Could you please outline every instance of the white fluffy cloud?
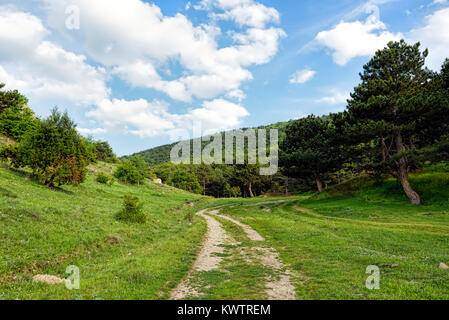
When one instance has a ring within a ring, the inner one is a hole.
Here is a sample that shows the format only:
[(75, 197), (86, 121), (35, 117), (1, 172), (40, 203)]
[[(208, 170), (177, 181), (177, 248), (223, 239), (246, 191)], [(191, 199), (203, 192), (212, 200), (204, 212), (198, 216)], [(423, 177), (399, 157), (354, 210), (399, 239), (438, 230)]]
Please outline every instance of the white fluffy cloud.
[[(422, 27), (414, 29), (404, 34), (400, 33), (393, 33), (387, 30), (386, 26), (379, 18), (379, 8), (372, 3), (369, 8), (374, 13), (369, 16), (365, 22), (360, 21), (348, 22), (342, 21), (330, 30), (319, 32), (315, 39), (319, 43), (331, 50), (334, 62), (340, 65), (345, 65), (352, 59), (359, 56), (370, 56), (374, 54), (376, 50), (383, 48), (390, 41), (398, 41), (404, 37), (408, 43), (421, 42), (423, 48), (428, 48), (430, 52), (429, 56), (427, 60), (427, 65), (434, 70), (439, 70), (445, 58), (449, 58), (449, 8), (440, 9), (427, 16)], [(431, 4), (444, 4), (448, 2), (447, 0), (434, 0)], [(362, 12), (367, 10), (368, 6), (362, 6)]]
[(42, 98), (51, 98), (55, 100), (77, 104), (95, 104), (108, 97), (109, 91), (105, 84), (105, 73), (104, 69), (91, 66), (86, 61), (86, 57), (69, 52), (52, 42), (45, 40), (49, 32), (38, 18), (26, 13), (15, 11), (8, 7), (0, 7), (0, 79), (6, 83), (8, 88), (19, 89), (29, 95)]
[(290, 77), (289, 82), (292, 84), (303, 84), (309, 81), (315, 76), (316, 72), (316, 71), (308, 69), (302, 69), (304, 70), (299, 70), (297, 71)]
[(328, 95), (316, 100), (315, 102), (320, 103), (328, 104), (329, 105), (333, 105), (346, 104), (347, 100), (351, 98), (350, 97), (349, 93), (338, 89), (331, 89), (330, 91), (330, 95)]
[[(273, 8), (267, 7), (254, 0), (207, 0), (194, 7), (208, 9), (209, 22), (195, 25), (184, 15), (180, 13), (170, 16), (164, 15), (158, 6), (141, 0), (58, 0), (38, 0), (43, 6), (45, 17), (39, 17), (14, 9), (14, 4), (0, 9), (0, 80), (7, 82), (9, 88), (17, 88), (33, 98), (48, 98), (56, 103), (61, 101), (84, 106), (95, 106), (85, 115), (103, 126), (95, 129), (79, 128), (82, 133), (102, 134), (112, 132), (126, 132), (144, 137), (176, 132), (189, 121), (202, 120), (204, 129), (214, 131), (236, 127), (248, 113), (241, 103), (246, 96), (241, 87), (244, 82), (253, 79), (249, 67), (267, 63), (277, 54), (280, 40), (285, 34), (281, 28), (269, 25), (279, 23), (279, 13)], [(173, 100), (196, 104), (201, 106), (179, 114), (170, 113), (168, 103), (158, 101), (113, 99), (114, 93), (107, 87), (107, 80), (119, 78), (134, 88), (146, 88), (160, 91)], [(67, 16), (66, 9), (75, 6), (80, 10), (80, 30), (69, 30), (66, 25)], [(233, 21), (235, 28), (224, 32), (220, 29), (219, 20)], [(70, 52), (54, 40), (64, 38), (63, 43), (79, 49), (83, 54)]]
[[(185, 15), (164, 16), (159, 7), (139, 0), (116, 0), (112, 2), (108, 0), (68, 0), (54, 1), (46, 0), (49, 16), (49, 23), (59, 30), (63, 30), (65, 22), (61, 14), (67, 5), (77, 5), (80, 9), (82, 21), (78, 36), (80, 41), (84, 41), (89, 55), (103, 65), (114, 68), (115, 72), (124, 80), (136, 87), (151, 88), (166, 93), (170, 98), (190, 103), (194, 98), (203, 99), (210, 99), (239, 89), (242, 83), (252, 79), (252, 75), (246, 68), (255, 65), (267, 63), (277, 52), (280, 38), (284, 35), (282, 30), (274, 27), (266, 28), (266, 23), (279, 21), (279, 14), (275, 9), (266, 7), (253, 1), (217, 1), (218, 5), (224, 10), (222, 14), (232, 18), (236, 23), (248, 27), (233, 35), (233, 44), (227, 47), (220, 48), (217, 42), (217, 37), (221, 36), (221, 31), (214, 23), (195, 26)], [(174, 77), (164, 78), (161, 71), (174, 63), (182, 69)], [(238, 10), (234, 15), (233, 10)]]
[(226, 130), (237, 127), (241, 124), (241, 118), (249, 115), (248, 111), (242, 106), (223, 99), (217, 99), (204, 102), (201, 107), (191, 110), (184, 114), (173, 114), (168, 111), (169, 105), (165, 102), (157, 100), (150, 102), (144, 99), (130, 101), (117, 99), (109, 100), (106, 99), (99, 104), (98, 108), (87, 113), (89, 117), (96, 119), (104, 125), (104, 128), (98, 128), (92, 129), (80, 128), (79, 131), (85, 134), (91, 134), (109, 132), (114, 133), (129, 133), (137, 135), (143, 138), (161, 135), (169, 135), (177, 138), (177, 135), (181, 129), (186, 130), (190, 133), (195, 124), (200, 123), (202, 127), (202, 131), (207, 134), (214, 133), (221, 130)]
[(376, 14), (372, 14), (364, 22), (360, 21), (348, 22), (342, 21), (330, 30), (320, 32), (316, 37), (317, 42), (325, 46), (331, 50), (334, 62), (340, 65), (345, 65), (354, 58), (361, 56), (370, 56), (374, 54), (376, 50), (383, 48), (389, 41), (395, 41), (399, 40), (404, 36), (400, 33), (392, 33), (388, 31), (386, 25), (380, 20)]
[(429, 49), (429, 56), (427, 61), (427, 65), (434, 70), (439, 71), (445, 58), (449, 58), (449, 8), (445, 8), (434, 12), (434, 13), (426, 17), (424, 26), (420, 28), (412, 30), (407, 36), (410, 42), (421, 42), (422, 46)]
[(280, 17), (278, 11), (273, 8), (269, 8), (259, 3), (252, 1), (228, 2), (230, 1), (215, 1), (216, 6), (225, 11), (226, 12), (212, 15), (216, 18), (226, 20), (231, 20), (235, 22), (240, 26), (247, 26), (257, 28), (264, 28), (266, 24), (272, 22), (279, 23)]

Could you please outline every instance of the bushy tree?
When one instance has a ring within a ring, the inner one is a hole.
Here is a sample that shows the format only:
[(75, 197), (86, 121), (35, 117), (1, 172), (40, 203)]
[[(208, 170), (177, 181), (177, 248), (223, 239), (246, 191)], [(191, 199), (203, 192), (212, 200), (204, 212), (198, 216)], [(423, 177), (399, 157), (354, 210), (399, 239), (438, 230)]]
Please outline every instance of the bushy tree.
[(235, 165), (233, 172), (233, 179), (241, 188), (245, 192), (243, 193), (252, 198), (258, 195), (257, 188), (261, 184), (264, 179), (268, 177), (260, 175), (260, 165), (256, 164), (252, 165), (253, 164), (244, 164), (242, 165)]
[[(38, 120), (31, 109), (27, 105), (28, 99), (16, 91), (0, 91), (0, 132), (14, 139), (19, 142), (26, 133), (35, 129), (38, 124)], [(0, 83), (0, 90), (5, 86)]]
[(419, 115), (416, 119), (416, 126), (412, 136), (414, 147), (419, 148), (426, 147), (440, 140), (441, 136), (446, 135), (449, 131), (449, 59), (442, 66), (441, 72), (432, 74), (429, 81), (424, 85), (424, 89), (420, 92), (416, 93), (412, 102)]
[(117, 158), (108, 142), (104, 141), (95, 141), (94, 143), (96, 158), (97, 161), (101, 161), (109, 163), (115, 163), (118, 161)]
[(242, 193), (240, 187), (236, 186), (232, 187), (229, 183), (226, 183), (224, 193), (225, 196), (233, 198), (241, 196)]
[(317, 188), (320, 193), (324, 190), (325, 179), (328, 179), (330, 173), (340, 170), (341, 166), (344, 161), (340, 145), (336, 142), (335, 128), (332, 122), (329, 118), (323, 118), (312, 116), (291, 122), (290, 122), (286, 130), (286, 137), (281, 146), (281, 153), (280, 160), (286, 174), (295, 177), (305, 179), (313, 179), (316, 183)]
[(111, 147), (108, 142), (104, 141), (99, 141), (95, 140), (92, 136), (88, 136), (90, 137), (85, 138), (87, 143), (90, 154), (90, 158), (92, 162), (102, 161), (108, 163), (118, 163), (118, 160)]
[(103, 172), (99, 172), (96, 177), (96, 181), (101, 184), (107, 184), (109, 181), (110, 180), (108, 175), (107, 174)]
[(202, 187), (204, 196), (207, 192), (207, 187), (214, 179), (214, 171), (211, 165), (202, 164), (200, 165), (196, 165), (194, 168), (195, 174), (198, 180), (198, 181)]
[(429, 85), (432, 75), (424, 66), (428, 51), (421, 52), (419, 43), (408, 45), (403, 41), (398, 42), (391, 42), (382, 50), (377, 51), (374, 57), (363, 67), (364, 71), (360, 75), (362, 81), (360, 85), (354, 89), (348, 107), (347, 118), (350, 125), (349, 131), (352, 136), (356, 136), (361, 143), (365, 143), (367, 147), (378, 151), (373, 160), (374, 167), (381, 165), (383, 169), (397, 177), (411, 203), (417, 205), (421, 203), (420, 196), (415, 192), (410, 184), (408, 175), (411, 168), (416, 165), (414, 154), (418, 135), (423, 127), (436, 125), (429, 119), (439, 115), (432, 107), (437, 97), (429, 93)]
[(126, 194), (124, 198), (123, 208), (116, 214), (115, 218), (120, 221), (135, 223), (140, 223), (142, 224), (146, 222), (146, 216), (143, 210), (143, 203), (136, 197), (130, 194)]
[(77, 132), (75, 123), (71, 120), (66, 111), (63, 115), (55, 108), (48, 118), (39, 122), (35, 130), (27, 133), (17, 147), (15, 154), (11, 154), (13, 165), (17, 167), (29, 166), (44, 184), (51, 187), (55, 185), (71, 184), (76, 185), (84, 181), (86, 175), (88, 162), (86, 158), (87, 154), (87, 150), (85, 141)]
[(0, 113), (4, 112), (6, 110), (11, 107), (18, 106), (23, 106), (27, 104), (28, 102), (27, 98), (19, 93), (17, 90), (9, 91), (2, 91), (6, 84), (0, 83)]
[(143, 183), (143, 181), (139, 172), (135, 166), (129, 160), (125, 160), (122, 164), (118, 165), (117, 168), (114, 173), (114, 177), (118, 179), (120, 182), (128, 184), (139, 184)]
[(168, 183), (173, 187), (188, 191), (193, 193), (200, 194), (202, 193), (202, 189), (200, 185), (196, 176), (192, 173), (186, 170), (180, 169), (179, 169), (175, 171), (173, 175), (170, 179)]
[(145, 180), (150, 177), (149, 165), (145, 162), (141, 156), (133, 156), (130, 158), (125, 160), (119, 165), (114, 173), (114, 177), (120, 181), (124, 183), (135, 184), (143, 184)]
[(143, 183), (145, 179), (149, 178), (150, 174), (150, 170), (149, 166), (141, 156), (137, 155), (135, 156), (130, 157), (128, 161), (136, 168), (139, 175), (139, 183)]

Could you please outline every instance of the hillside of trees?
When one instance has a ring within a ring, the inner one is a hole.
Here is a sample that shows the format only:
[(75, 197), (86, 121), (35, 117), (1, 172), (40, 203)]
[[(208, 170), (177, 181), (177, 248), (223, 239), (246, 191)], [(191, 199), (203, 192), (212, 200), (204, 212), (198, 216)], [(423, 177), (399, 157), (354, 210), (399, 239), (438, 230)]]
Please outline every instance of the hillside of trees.
[[(125, 156), (120, 159), (127, 159), (133, 156), (139, 156), (143, 158), (149, 165), (153, 166), (166, 163), (170, 161), (170, 153), (173, 148), (178, 142), (174, 143), (160, 146), (133, 154), (129, 156)], [(250, 128), (259, 130), (266, 129), (264, 130), (275, 129), (279, 129), (279, 139), (282, 140), (285, 136), (285, 130), (290, 122), (279, 122), (277, 123), (265, 126), (260, 126), (256, 128)], [(203, 149), (206, 144), (207, 146), (207, 142), (202, 142)], [(222, 132), (222, 136), (225, 137), (225, 132)], [(249, 128), (243, 128), (240, 130), (245, 130)], [(223, 150), (224, 148), (224, 143), (225, 143), (223, 138)], [(190, 140), (191, 145), (194, 140)]]

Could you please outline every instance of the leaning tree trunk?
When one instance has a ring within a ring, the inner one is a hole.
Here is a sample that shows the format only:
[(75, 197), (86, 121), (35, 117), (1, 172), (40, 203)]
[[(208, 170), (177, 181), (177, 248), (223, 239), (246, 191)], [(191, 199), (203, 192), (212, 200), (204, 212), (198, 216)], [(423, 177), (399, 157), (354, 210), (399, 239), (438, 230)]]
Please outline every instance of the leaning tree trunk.
[[(421, 205), (420, 195), (415, 191), (412, 188), (409, 181), (407, 160), (405, 155), (398, 160), (398, 178), (407, 196), (410, 200), (411, 204), (416, 205)], [(396, 145), (398, 154), (406, 150), (404, 145), (401, 134), (398, 134), (396, 138)]]
[(54, 186), (54, 181), (56, 178), (56, 174), (52, 174), (49, 178), (50, 179), (46, 180), (44, 184), (46, 184), (44, 185), (50, 188), (53, 188)]
[(316, 174), (315, 173), (315, 177), (317, 185), (318, 192), (321, 193), (323, 192), (323, 184), (318, 175)]
[(252, 183), (249, 183), (249, 188), (248, 186), (249, 192), (249, 194), (252, 199), (254, 196), (254, 194), (252, 190)]

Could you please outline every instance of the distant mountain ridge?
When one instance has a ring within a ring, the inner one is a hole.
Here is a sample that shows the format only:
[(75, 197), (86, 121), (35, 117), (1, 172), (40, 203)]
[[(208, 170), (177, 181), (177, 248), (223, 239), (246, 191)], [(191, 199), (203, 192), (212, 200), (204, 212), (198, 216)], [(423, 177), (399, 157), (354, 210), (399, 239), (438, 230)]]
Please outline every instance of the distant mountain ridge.
[[(170, 153), (172, 149), (175, 145), (180, 142), (175, 142), (177, 143), (168, 144), (160, 146), (150, 149), (146, 150), (127, 156), (123, 156), (122, 159), (126, 159), (130, 157), (138, 155), (142, 157), (148, 164), (152, 166), (161, 164), (166, 163), (170, 161)], [(265, 129), (279, 129), (279, 138), (281, 142), (284, 136), (284, 132), (287, 126), (291, 121), (287, 122), (280, 122), (265, 126), (260, 126), (256, 128), (250, 128), (250, 129), (256, 129), (260, 130)], [(240, 130), (245, 130), (249, 129), (249, 128), (243, 128)], [(221, 133), (224, 134), (224, 132)]]

